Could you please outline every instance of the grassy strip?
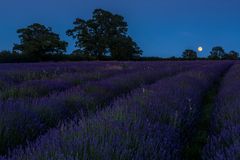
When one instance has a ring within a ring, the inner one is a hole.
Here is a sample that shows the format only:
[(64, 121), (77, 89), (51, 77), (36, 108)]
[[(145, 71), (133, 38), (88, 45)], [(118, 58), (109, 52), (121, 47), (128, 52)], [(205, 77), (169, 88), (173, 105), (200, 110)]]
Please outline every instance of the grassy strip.
[(193, 130), (193, 134), (188, 137), (188, 141), (183, 152), (183, 156), (182, 159), (187, 160), (201, 160), (201, 156), (202, 150), (206, 143), (207, 143), (207, 139), (208, 137), (211, 124), (211, 114), (213, 110), (215, 97), (217, 96), (219, 89), (219, 87), (223, 78), (231, 66), (229, 66), (229, 68), (224, 72), (222, 74), (220, 79), (214, 82), (214, 83), (204, 96), (202, 102), (202, 106), (200, 110), (199, 111), (199, 116), (194, 127), (195, 128), (190, 129)]

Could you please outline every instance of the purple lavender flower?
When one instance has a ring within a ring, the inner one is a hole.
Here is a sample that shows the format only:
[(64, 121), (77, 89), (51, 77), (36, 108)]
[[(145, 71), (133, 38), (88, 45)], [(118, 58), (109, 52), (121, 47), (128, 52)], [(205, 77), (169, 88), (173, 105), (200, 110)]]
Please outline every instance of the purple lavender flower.
[[(180, 155), (183, 147), (186, 141), (184, 134), (186, 130), (191, 134), (191, 130), (187, 130), (195, 123), (195, 119), (201, 106), (201, 101), (203, 94), (214, 81), (219, 78), (222, 72), (228, 67), (229, 63), (225, 62), (219, 63), (217, 62), (210, 65), (202, 64), (195, 66), (193, 70), (181, 73), (170, 78), (165, 78), (149, 86), (144, 84), (150, 84), (167, 75), (172, 75), (181, 70), (169, 70), (169, 68), (161, 70), (153, 69), (147, 67), (137, 73), (127, 73), (121, 78), (117, 76), (101, 81), (89, 83), (84, 88), (74, 88), (73, 90), (57, 95), (52, 99), (37, 100), (32, 107), (26, 108), (39, 109), (36, 113), (54, 114), (54, 111), (58, 111), (56, 118), (61, 115), (66, 116), (61, 111), (69, 111), (69, 107), (76, 105), (75, 109), (88, 106), (86, 110), (96, 110), (97, 104), (105, 104), (106, 100), (110, 102), (110, 106), (99, 109), (96, 113), (85, 118), (80, 116), (75, 120), (69, 122), (63, 123), (54, 129), (51, 129), (48, 133), (41, 136), (35, 142), (29, 143), (27, 147), (14, 150), (7, 159), (57, 159), (121, 159), (180, 159)], [(140, 87), (133, 91), (126, 96), (118, 98), (112, 102), (110, 97), (115, 97), (119, 95), (123, 92), (129, 91), (136, 87)], [(64, 97), (70, 98), (66, 105), (62, 105), (65, 101)], [(43, 122), (44, 120), (46, 125), (48, 120), (40, 118)], [(47, 118), (56, 116), (44, 116)], [(39, 107), (38, 104), (44, 105)], [(155, 63), (156, 67), (160, 67)]]

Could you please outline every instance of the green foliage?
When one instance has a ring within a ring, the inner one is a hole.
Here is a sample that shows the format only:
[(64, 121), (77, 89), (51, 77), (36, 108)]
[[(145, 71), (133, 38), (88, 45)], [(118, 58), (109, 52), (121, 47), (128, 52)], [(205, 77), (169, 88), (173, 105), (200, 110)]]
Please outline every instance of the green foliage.
[(86, 55), (90, 56), (97, 57), (97, 59), (101, 59), (105, 56), (110, 54), (113, 57), (117, 59), (130, 59), (136, 56), (141, 56), (142, 52), (135, 42), (132, 39), (128, 34), (127, 36), (128, 26), (126, 22), (125, 22), (123, 17), (119, 15), (115, 14), (115, 15), (107, 11), (99, 9), (94, 10), (92, 18), (86, 21), (82, 19), (76, 19), (74, 23), (74, 28), (67, 31), (67, 35), (72, 37), (76, 39), (75, 46), (80, 49), (78, 51)]
[(197, 59), (198, 57), (197, 58), (197, 53), (194, 51), (190, 49), (186, 49), (183, 53), (182, 56), (184, 59), (193, 60)]
[(43, 25), (36, 23), (35, 23), (27, 27), (17, 30), (17, 32), (19, 35), (20, 40), (20, 44), (14, 44), (13, 51), (18, 52), (16, 53), (24, 54), (34, 59), (40, 59), (40, 60), (49, 58), (48, 57), (48, 56), (57, 55), (63, 54), (66, 50), (67, 44), (67, 42), (63, 41), (60, 40), (59, 35), (53, 32), (51, 28), (48, 28)]

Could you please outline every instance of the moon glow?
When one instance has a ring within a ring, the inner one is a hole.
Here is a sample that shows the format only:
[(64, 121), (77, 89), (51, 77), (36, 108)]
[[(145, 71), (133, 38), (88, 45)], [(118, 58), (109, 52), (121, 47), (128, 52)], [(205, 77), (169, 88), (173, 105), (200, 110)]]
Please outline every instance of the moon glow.
[(201, 52), (203, 51), (203, 49), (200, 45), (200, 47), (198, 47), (198, 51)]

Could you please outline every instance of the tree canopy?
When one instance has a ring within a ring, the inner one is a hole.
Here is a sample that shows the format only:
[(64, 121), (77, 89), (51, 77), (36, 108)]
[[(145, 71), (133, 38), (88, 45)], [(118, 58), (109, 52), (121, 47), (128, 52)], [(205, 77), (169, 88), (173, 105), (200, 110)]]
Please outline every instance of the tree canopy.
[(183, 52), (182, 57), (185, 59), (192, 60), (197, 59), (197, 52), (193, 50), (189, 49), (187, 49)]
[(222, 48), (224, 47), (218, 46), (214, 47), (213, 47), (211, 52), (210, 53), (209, 58), (212, 59), (224, 59), (225, 54), (226, 54), (224, 49)]
[(20, 44), (14, 44), (13, 51), (17, 52), (18, 53), (25, 54), (33, 58), (37, 58), (41, 59), (49, 55), (57, 55), (62, 54), (67, 51), (66, 50), (68, 43), (64, 41), (61, 41), (59, 35), (53, 32), (51, 28), (48, 28), (41, 24), (35, 23), (31, 25), (21, 29), (17, 30), (17, 32), (19, 35), (20, 40)]
[(120, 59), (130, 59), (136, 56), (139, 56), (143, 53), (140, 49), (130, 36), (127, 34), (128, 28), (127, 22), (125, 22), (123, 17), (119, 15), (100, 9), (94, 10), (92, 18), (88, 20), (84, 20), (79, 18), (76, 19), (74, 23), (74, 28), (67, 31), (67, 35), (72, 37), (76, 39), (75, 46), (83, 53), (87, 55), (95, 56), (99, 59), (106, 55), (110, 55), (115, 58)]
[(239, 56), (239, 53), (235, 51), (231, 50), (233, 51), (229, 51), (231, 52), (225, 54), (224, 57), (224, 59), (235, 60), (237, 60)]
[[(23, 62), (44, 61), (79, 60), (160, 60), (164, 58), (148, 57), (139, 57), (142, 55), (142, 51), (138, 45), (128, 33), (128, 25), (123, 16), (101, 9), (95, 9), (91, 18), (86, 20), (78, 18), (73, 22), (73, 28), (66, 31), (67, 35), (75, 39), (75, 45), (76, 49), (70, 54), (65, 54), (68, 43), (60, 39), (59, 35), (53, 32), (51, 28), (38, 23), (35, 23), (26, 27), (17, 30), (18, 36), (20, 40), (20, 44), (14, 44), (13, 51), (4, 51), (0, 52), (0, 62)], [(220, 46), (214, 46), (211, 51), (208, 59), (223, 60), (229, 59), (230, 60), (235, 60), (239, 59), (239, 53), (235, 51), (225, 52), (224, 48)], [(187, 49), (182, 53), (182, 57), (171, 57), (170, 60), (179, 60), (183, 59), (187, 60), (204, 59), (208, 58), (199, 58), (196, 51), (191, 49)]]

